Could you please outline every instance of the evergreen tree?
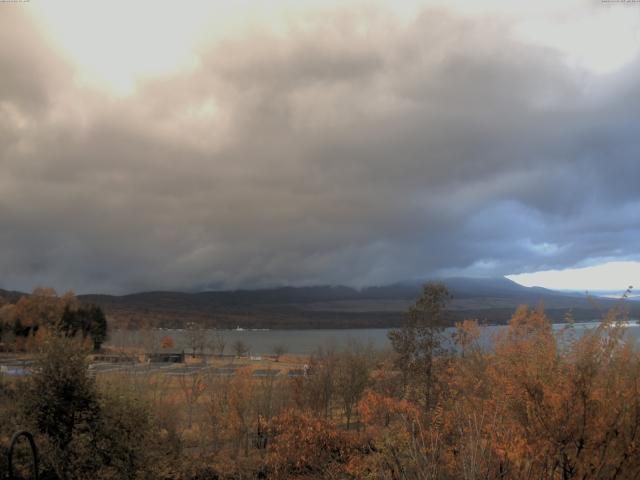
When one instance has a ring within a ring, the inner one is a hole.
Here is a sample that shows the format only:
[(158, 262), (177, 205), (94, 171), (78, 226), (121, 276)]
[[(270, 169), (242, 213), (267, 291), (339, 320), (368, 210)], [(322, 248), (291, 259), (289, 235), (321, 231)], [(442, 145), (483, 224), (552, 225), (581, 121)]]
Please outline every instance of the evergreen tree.
[(408, 386), (412, 386), (411, 397), (422, 403), (427, 410), (432, 404), (433, 370), (433, 360), (441, 348), (441, 332), (447, 325), (444, 315), (444, 308), (451, 297), (447, 288), (443, 283), (431, 282), (424, 285), (420, 296), (408, 311), (405, 324), (401, 329), (391, 331), (388, 335), (396, 355), (396, 366), (403, 374), (403, 386), (406, 392)]
[(94, 351), (99, 350), (106, 339), (107, 335), (107, 322), (104, 313), (100, 307), (95, 305), (73, 309), (68, 306), (66, 306), (59, 322), (58, 327), (61, 333), (66, 337), (70, 338), (75, 337), (79, 332), (85, 340), (89, 335), (93, 341), (93, 345)]

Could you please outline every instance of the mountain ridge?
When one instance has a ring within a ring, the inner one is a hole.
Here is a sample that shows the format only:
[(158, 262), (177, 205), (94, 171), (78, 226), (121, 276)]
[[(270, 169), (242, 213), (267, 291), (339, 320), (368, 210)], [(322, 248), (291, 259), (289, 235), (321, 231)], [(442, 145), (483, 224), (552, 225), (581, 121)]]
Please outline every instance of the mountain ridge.
[[(419, 295), (425, 280), (411, 280), (391, 284), (358, 288), (341, 285), (322, 285), (298, 287), (286, 286), (258, 289), (217, 290), (196, 292), (164, 291), (159, 290), (118, 295), (102, 294), (89, 294), (77, 295), (80, 302), (97, 304), (104, 309), (112, 322), (117, 326), (135, 328), (146, 325), (179, 328), (190, 322), (225, 328), (243, 327), (258, 328), (341, 328), (396, 327), (402, 323), (405, 313)], [(507, 322), (519, 304), (536, 305), (543, 301), (548, 316), (554, 321), (563, 321), (569, 312), (578, 320), (592, 320), (601, 316), (602, 311), (614, 306), (617, 300), (597, 297), (598, 308), (587, 296), (535, 287), (526, 287), (504, 277), (452, 277), (433, 280), (446, 283), (453, 297), (447, 310), (452, 322), (468, 318), (476, 318), (487, 323), (499, 324)], [(20, 293), (0, 290), (0, 297), (5, 293), (15, 300)]]

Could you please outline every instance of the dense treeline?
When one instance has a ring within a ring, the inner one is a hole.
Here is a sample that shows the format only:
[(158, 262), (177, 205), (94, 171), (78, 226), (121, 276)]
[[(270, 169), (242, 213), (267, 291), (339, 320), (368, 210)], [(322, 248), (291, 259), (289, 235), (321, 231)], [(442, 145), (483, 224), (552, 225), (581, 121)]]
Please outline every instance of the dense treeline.
[(87, 376), (86, 348), (78, 341), (53, 333), (42, 344), (41, 363), (33, 378), (7, 385), (1, 392), (0, 444), (4, 447), (10, 430), (26, 426), (34, 431), (43, 450), (44, 469), (51, 478), (249, 479), (254, 478), (299, 479), (631, 479), (640, 477), (640, 354), (625, 336), (625, 315), (621, 307), (608, 312), (599, 327), (578, 336), (570, 322), (563, 331), (554, 333), (543, 309), (519, 308), (488, 350), (479, 341), (482, 327), (472, 320), (457, 323), (454, 350), (443, 349), (443, 312), (449, 293), (441, 284), (427, 285), (419, 299), (408, 313), (405, 325), (391, 335), (394, 352), (381, 353), (353, 343), (344, 351), (319, 351), (310, 359), (307, 375), (293, 378), (273, 377), (255, 378), (247, 368), (227, 377), (201, 373), (172, 377), (155, 374)]
[(107, 319), (102, 309), (95, 305), (82, 305), (71, 291), (59, 297), (53, 288), (36, 288), (31, 295), (25, 295), (20, 297), (14, 302), (0, 300), (0, 345), (6, 348), (18, 351), (35, 349), (40, 344), (54, 331), (68, 337), (81, 336), (84, 341), (91, 341), (94, 350), (99, 350), (107, 335)]

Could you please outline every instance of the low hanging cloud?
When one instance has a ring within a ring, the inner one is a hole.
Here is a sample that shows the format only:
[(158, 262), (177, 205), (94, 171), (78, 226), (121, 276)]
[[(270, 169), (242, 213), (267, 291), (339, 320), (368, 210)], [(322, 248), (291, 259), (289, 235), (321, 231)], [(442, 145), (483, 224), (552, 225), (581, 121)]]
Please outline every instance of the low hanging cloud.
[(345, 9), (304, 18), (279, 35), (263, 29), (198, 47), (198, 68), (138, 82), (135, 94), (113, 98), (74, 83), (74, 68), (49, 48), (30, 18), (16, 10), (0, 19), (0, 288), (28, 289), (37, 284), (87, 291), (124, 292), (147, 289), (199, 289), (335, 283), (368, 285), (443, 274), (498, 275), (577, 265), (601, 258), (636, 259), (640, 231), (640, 162), (638, 61), (611, 76), (598, 76), (568, 65), (558, 51), (518, 41), (505, 22), (458, 17), (439, 10), (426, 10), (410, 23), (400, 22), (380, 11)]

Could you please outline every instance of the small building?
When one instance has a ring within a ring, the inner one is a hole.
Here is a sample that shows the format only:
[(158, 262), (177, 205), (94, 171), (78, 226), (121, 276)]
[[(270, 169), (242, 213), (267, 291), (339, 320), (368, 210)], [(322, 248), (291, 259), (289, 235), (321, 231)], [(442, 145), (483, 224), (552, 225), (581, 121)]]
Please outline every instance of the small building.
[(147, 358), (150, 363), (185, 363), (185, 356), (184, 352), (176, 353), (168, 353), (164, 352), (162, 353), (151, 353), (147, 355)]

